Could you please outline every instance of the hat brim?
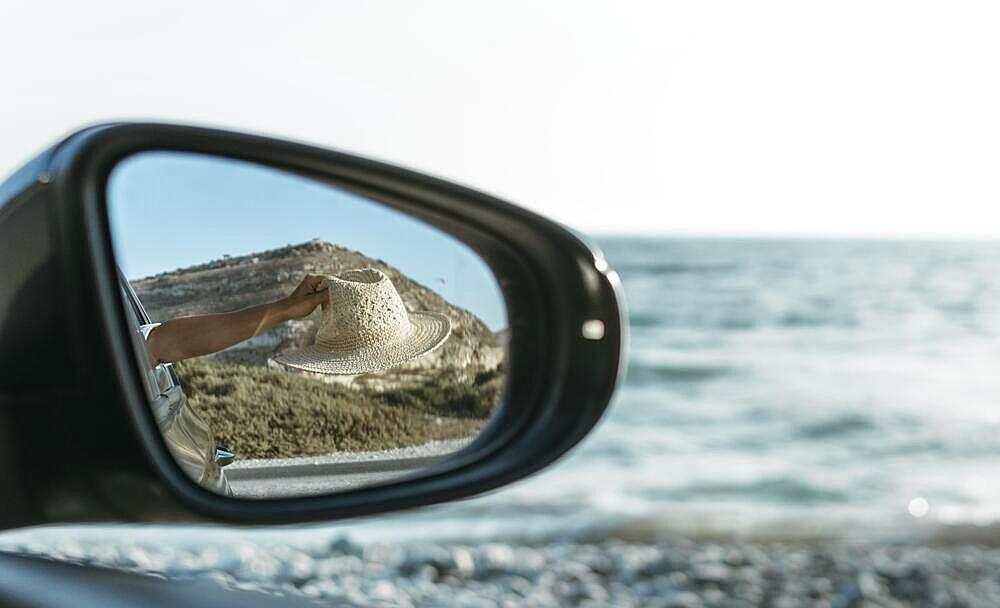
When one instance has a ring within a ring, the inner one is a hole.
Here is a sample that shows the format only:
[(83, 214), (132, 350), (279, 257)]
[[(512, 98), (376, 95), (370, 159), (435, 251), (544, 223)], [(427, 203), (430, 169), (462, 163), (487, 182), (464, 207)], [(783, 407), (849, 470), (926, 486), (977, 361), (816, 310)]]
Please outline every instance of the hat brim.
[(434, 312), (410, 312), (409, 316), (412, 330), (410, 334), (389, 344), (381, 344), (350, 351), (333, 351), (314, 344), (276, 356), (275, 361), (290, 368), (317, 373), (333, 375), (358, 375), (388, 370), (433, 351), (446, 341), (451, 331), (451, 323), (447, 316)]

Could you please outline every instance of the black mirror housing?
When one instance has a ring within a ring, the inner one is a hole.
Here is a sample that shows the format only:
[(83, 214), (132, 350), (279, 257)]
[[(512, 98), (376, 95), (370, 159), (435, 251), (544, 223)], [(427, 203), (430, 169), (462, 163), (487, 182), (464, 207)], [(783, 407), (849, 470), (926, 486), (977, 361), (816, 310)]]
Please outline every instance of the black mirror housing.
[[(520, 479), (550, 464), (579, 442), (600, 419), (622, 374), (626, 326), (619, 282), (598, 251), (568, 229), (494, 197), (448, 182), (375, 161), (295, 143), (209, 129), (163, 124), (111, 124), (83, 129), (39, 156), (0, 186), (0, 487), (8, 499), (0, 518), (0, 528), (63, 522), (122, 521), (213, 521), (244, 524), (289, 523), (346, 518), (416, 507), (475, 495)], [(152, 150), (191, 152), (248, 161), (327, 182), (363, 195), (434, 226), (462, 241), (483, 258), (498, 278), (510, 319), (509, 383), (497, 416), (467, 450), (414, 478), (329, 496), (251, 501), (211, 494), (184, 475), (168, 452), (145, 399), (120, 296), (105, 199), (105, 184), (114, 165), (129, 155)]]

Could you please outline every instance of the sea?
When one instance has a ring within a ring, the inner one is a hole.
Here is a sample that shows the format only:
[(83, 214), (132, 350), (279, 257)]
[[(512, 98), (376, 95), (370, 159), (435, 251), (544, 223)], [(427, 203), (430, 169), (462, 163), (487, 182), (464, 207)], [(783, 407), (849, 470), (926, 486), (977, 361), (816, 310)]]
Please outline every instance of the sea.
[(239, 536), (254, 534), (290, 539), (342, 534), (360, 541), (436, 540), (553, 542), (614, 536), (636, 541), (678, 534), (786, 538), (860, 534), (929, 535), (951, 528), (991, 530), (1000, 519), (1000, 242), (607, 237), (595, 239), (622, 278), (629, 311), (631, 333), (626, 378), (600, 425), (582, 443), (549, 469), (485, 496), (409, 512), (319, 526), (289, 527), (260, 532), (218, 528), (216, 533)]

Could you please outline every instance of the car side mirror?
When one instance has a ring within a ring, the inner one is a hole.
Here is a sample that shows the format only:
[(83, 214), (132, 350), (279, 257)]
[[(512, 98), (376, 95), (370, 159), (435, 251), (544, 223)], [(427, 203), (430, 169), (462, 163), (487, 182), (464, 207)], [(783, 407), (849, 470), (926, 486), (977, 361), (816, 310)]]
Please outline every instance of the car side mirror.
[(626, 327), (618, 278), (595, 248), (564, 227), (486, 194), (380, 162), (284, 141), (209, 129), (159, 124), (111, 124), (83, 129), (40, 155), (0, 186), (0, 481), (6, 500), (0, 527), (108, 520), (294, 523), (374, 514), (468, 497), (520, 479), (550, 464), (581, 440), (600, 419), (621, 376)]

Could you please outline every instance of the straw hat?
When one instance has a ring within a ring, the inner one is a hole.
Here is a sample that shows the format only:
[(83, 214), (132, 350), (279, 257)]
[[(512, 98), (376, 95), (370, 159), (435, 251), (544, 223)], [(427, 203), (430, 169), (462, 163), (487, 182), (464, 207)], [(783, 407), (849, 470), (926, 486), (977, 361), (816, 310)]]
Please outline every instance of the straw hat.
[(301, 349), (278, 355), (275, 361), (292, 368), (325, 374), (355, 375), (380, 371), (395, 367), (434, 350), (446, 340), (451, 330), (450, 320), (444, 315), (434, 312), (408, 312), (393, 284), (384, 273), (372, 268), (346, 271), (325, 281), (329, 300), (323, 307), (322, 316), (313, 344)]

